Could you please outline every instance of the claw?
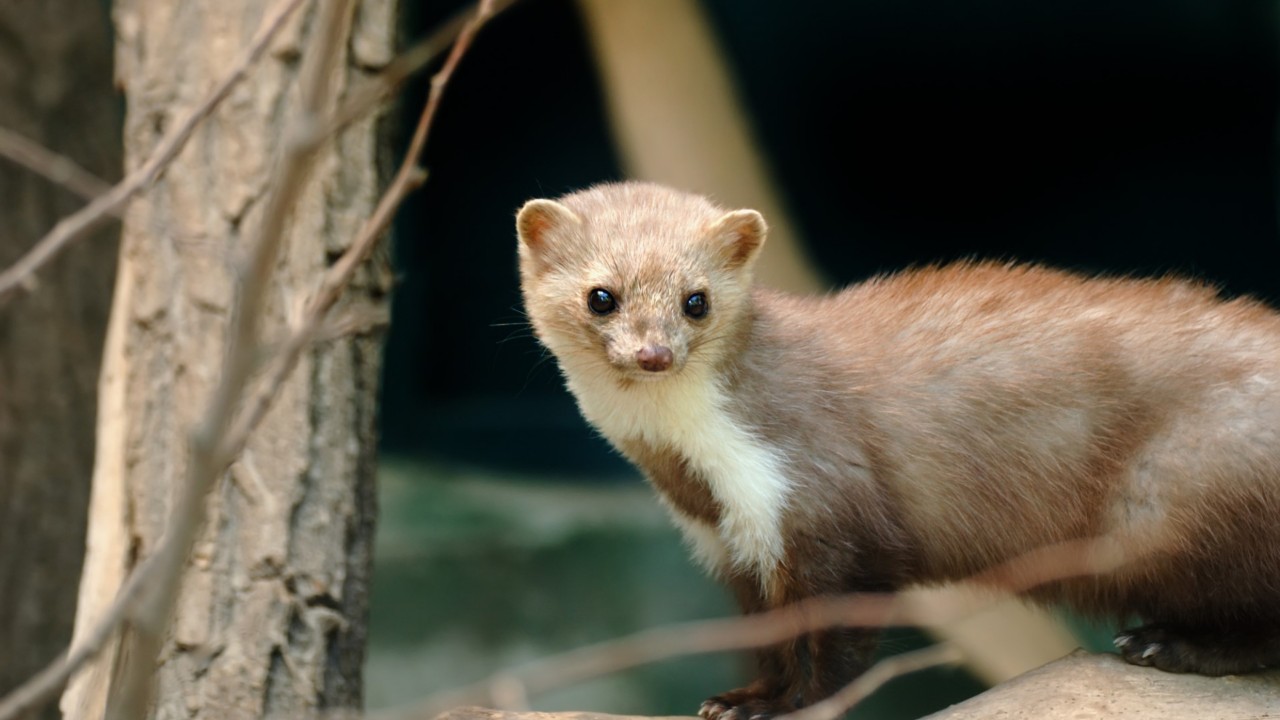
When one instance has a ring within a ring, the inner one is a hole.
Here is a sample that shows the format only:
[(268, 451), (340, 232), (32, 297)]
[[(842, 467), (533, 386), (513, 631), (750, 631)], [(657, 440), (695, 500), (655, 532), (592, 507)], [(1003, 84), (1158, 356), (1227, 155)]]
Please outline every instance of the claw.
[(722, 703), (711, 700), (707, 700), (702, 703), (697, 714), (706, 720), (733, 720), (736, 714), (732, 708)]

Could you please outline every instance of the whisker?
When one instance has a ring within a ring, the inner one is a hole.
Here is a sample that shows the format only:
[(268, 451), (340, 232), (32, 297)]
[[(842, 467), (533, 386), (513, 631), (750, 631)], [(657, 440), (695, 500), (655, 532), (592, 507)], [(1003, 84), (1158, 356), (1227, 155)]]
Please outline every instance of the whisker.
[(552, 356), (544, 347), (540, 358), (530, 366), (525, 378), (520, 388), (517, 392), (517, 397), (527, 389), (533, 378), (535, 373), (541, 369)]
[(503, 338), (497, 341), (498, 344), (504, 344), (514, 340), (527, 339), (536, 339), (536, 335), (531, 331), (527, 332), (515, 331), (510, 333)]

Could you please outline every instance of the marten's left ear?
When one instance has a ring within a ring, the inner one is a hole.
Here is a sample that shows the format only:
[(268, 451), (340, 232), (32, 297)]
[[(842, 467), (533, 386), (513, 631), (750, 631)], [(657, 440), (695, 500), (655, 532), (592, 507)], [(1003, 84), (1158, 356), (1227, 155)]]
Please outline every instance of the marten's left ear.
[(711, 225), (708, 232), (714, 242), (720, 243), (720, 250), (730, 269), (742, 268), (752, 263), (766, 239), (767, 226), (761, 214), (754, 210), (744, 209), (728, 212)]
[(535, 252), (542, 252), (546, 249), (548, 233), (558, 228), (581, 224), (580, 218), (565, 206), (555, 201), (546, 199), (528, 200), (517, 215), (517, 233), (522, 244)]
[(535, 199), (526, 203), (518, 213), (516, 223), (519, 240), (518, 251), (522, 272), (538, 273), (555, 266), (566, 250), (562, 246), (565, 240), (564, 231), (580, 226), (583, 222), (575, 213), (556, 201), (544, 199)]

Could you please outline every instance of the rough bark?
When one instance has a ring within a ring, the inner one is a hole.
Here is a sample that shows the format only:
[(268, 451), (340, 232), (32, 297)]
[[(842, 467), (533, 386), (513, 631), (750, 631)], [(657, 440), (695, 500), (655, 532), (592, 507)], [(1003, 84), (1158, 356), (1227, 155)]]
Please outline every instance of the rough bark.
[[(93, 461), (95, 390), (115, 262), (117, 229), (111, 228), (86, 241), (79, 251), (63, 256), (47, 270), (37, 291), (20, 295), (0, 310), (0, 649), (0, 694), (17, 685), (57, 655), (71, 638), (77, 584), (84, 550), (84, 529)], [(106, 12), (99, 0), (46, 0), (36, 3), (0, 3), (0, 125), (67, 156), (104, 179), (118, 177), (121, 159), (118, 99), (111, 82), (111, 36)], [(0, 268), (11, 264), (62, 216), (75, 210), (83, 201), (36, 174), (0, 160)]]
[[(170, 634), (159, 661), (154, 718), (302, 717), (316, 708), (359, 707), (374, 513), (375, 413), (382, 338), (376, 334), (344, 337), (320, 345), (302, 361), (244, 451), (208, 500), (207, 521), (185, 574)], [(80, 591), (77, 634), (91, 626), (130, 571), (159, 542), (174, 484), (184, 476), (188, 433), (199, 417), (216, 379), (231, 302), (235, 263), (257, 224), (269, 172), (296, 89), (298, 60), (312, 27), (310, 5), (263, 61), (217, 110), (151, 191), (128, 209), (104, 364), (87, 556)], [(173, 123), (195, 104), (248, 42), (271, 3), (267, 0), (118, 0), (115, 4), (118, 78), (128, 100), (125, 128), (126, 167), (138, 166)], [(371, 119), (350, 129), (320, 158), (292, 220), (265, 320), (267, 332), (282, 336), (329, 261), (339, 255), (373, 206), (382, 176), (379, 127)], [(360, 5), (337, 83), (346, 88), (362, 73), (385, 65), (391, 54), (395, 0), (367, 0)], [(110, 649), (69, 687), (61, 703), (68, 718), (100, 717), (109, 690), (117, 654)], [(368, 272), (344, 303), (385, 311), (387, 272)]]

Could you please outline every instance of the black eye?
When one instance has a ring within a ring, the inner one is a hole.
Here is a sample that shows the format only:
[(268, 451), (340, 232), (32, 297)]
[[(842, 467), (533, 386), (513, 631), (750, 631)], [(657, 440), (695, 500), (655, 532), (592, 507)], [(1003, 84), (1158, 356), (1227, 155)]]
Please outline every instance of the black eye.
[(707, 313), (709, 308), (709, 304), (704, 293), (699, 292), (691, 295), (685, 300), (684, 309), (685, 316), (696, 319), (704, 317)]
[(617, 303), (613, 296), (609, 291), (602, 288), (595, 288), (589, 292), (587, 301), (590, 310), (597, 315), (606, 315), (612, 313), (617, 307)]

